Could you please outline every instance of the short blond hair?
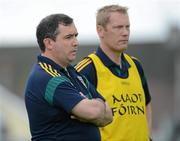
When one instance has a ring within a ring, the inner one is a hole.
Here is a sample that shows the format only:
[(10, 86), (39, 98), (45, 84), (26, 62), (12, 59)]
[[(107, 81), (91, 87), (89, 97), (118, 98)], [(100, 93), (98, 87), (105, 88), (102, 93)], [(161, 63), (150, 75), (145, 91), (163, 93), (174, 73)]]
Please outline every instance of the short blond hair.
[(123, 6), (117, 5), (107, 5), (109, 6), (105, 6), (101, 8), (97, 11), (96, 18), (96, 25), (100, 25), (104, 27), (106, 26), (106, 25), (109, 21), (110, 13), (113, 12), (118, 12), (123, 14), (127, 14), (128, 16), (128, 8)]

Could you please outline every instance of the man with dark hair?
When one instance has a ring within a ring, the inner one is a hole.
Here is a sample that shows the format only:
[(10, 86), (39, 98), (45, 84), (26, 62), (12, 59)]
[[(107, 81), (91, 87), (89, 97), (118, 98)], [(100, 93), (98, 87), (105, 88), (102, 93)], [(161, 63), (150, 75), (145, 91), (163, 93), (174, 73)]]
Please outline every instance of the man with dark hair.
[(77, 74), (76, 70), (69, 64), (75, 59), (78, 45), (77, 37), (78, 33), (73, 21), (73, 19), (66, 15), (62, 14), (55, 14), (45, 17), (38, 26), (36, 34), (41, 53), (38, 57), (38, 61), (32, 69), (26, 85), (25, 96), (26, 109), (27, 109), (32, 137), (32, 141), (100, 141), (101, 139), (98, 127), (104, 127), (112, 121), (112, 112), (110, 108), (107, 104), (104, 99), (88, 81), (78, 73)]

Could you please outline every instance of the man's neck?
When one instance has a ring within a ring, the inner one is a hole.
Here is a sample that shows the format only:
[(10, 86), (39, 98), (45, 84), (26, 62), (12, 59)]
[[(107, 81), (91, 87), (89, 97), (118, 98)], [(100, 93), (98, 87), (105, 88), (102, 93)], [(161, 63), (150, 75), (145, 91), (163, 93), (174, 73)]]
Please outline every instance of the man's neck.
[(121, 54), (123, 53), (115, 52), (114, 52), (108, 48), (104, 47), (101, 47), (102, 50), (113, 62), (121, 67), (122, 66), (121, 63), (122, 65), (121, 60)]
[(41, 53), (41, 55), (46, 57), (50, 59), (63, 68), (66, 68), (69, 64), (61, 62), (58, 61), (53, 55), (46, 53)]

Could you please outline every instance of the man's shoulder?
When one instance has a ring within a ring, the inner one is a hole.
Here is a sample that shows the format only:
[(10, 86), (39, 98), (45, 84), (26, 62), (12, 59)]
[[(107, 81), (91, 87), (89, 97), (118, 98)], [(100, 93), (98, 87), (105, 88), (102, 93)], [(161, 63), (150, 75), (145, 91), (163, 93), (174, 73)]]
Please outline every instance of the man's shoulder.
[(124, 53), (122, 55), (123, 58), (127, 58), (127, 55), (129, 57), (134, 61), (138, 61), (139, 63), (139, 59), (136, 57), (130, 54)]
[(59, 70), (57, 70), (50, 65), (50, 64), (39, 62), (37, 65), (37, 72), (41, 74), (42, 76), (43, 74), (45, 78), (46, 76), (49, 77), (56, 77), (60, 76), (60, 73), (57, 71)]
[(144, 72), (143, 71), (143, 68), (141, 64), (141, 61), (137, 58), (128, 54), (124, 54), (124, 56), (129, 56), (135, 64), (141, 76)]
[(89, 57), (85, 57), (84, 59), (80, 61), (76, 66), (75, 64), (75, 70), (76, 68), (77, 72), (87, 71), (92, 69), (93, 65), (93, 62), (91, 58)]
[(42, 84), (46, 85), (50, 80), (56, 77), (60, 77), (61, 76), (59, 72), (55, 69), (53, 69), (53, 67), (45, 63), (44, 63), (38, 62), (40, 63), (35, 64), (33, 67), (29, 76), (29, 83), (31, 83), (38, 84), (38, 85)]
[(133, 62), (134, 62), (137, 67), (141, 67), (141, 61), (136, 57), (126, 53), (125, 54), (124, 52), (122, 57), (125, 58), (122, 60), (128, 60), (129, 57)]
[(29, 75), (29, 83), (31, 83), (31, 82), (35, 84), (36, 83), (37, 84), (41, 84), (43, 82), (44, 84), (46, 80), (47, 82), (50, 78), (51, 79), (52, 76), (43, 69), (39, 64), (35, 64), (32, 69)]

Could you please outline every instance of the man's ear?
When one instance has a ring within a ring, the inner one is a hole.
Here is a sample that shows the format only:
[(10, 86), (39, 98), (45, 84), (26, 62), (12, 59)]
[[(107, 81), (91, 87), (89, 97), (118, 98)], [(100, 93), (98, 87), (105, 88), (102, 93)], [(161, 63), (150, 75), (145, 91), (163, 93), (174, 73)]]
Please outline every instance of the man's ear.
[(43, 41), (43, 42), (45, 46), (46, 50), (52, 50), (53, 48), (54, 41), (53, 40), (49, 38), (45, 38)]
[(104, 34), (104, 30), (103, 26), (99, 25), (96, 25), (96, 29), (98, 34), (100, 38), (103, 38)]

